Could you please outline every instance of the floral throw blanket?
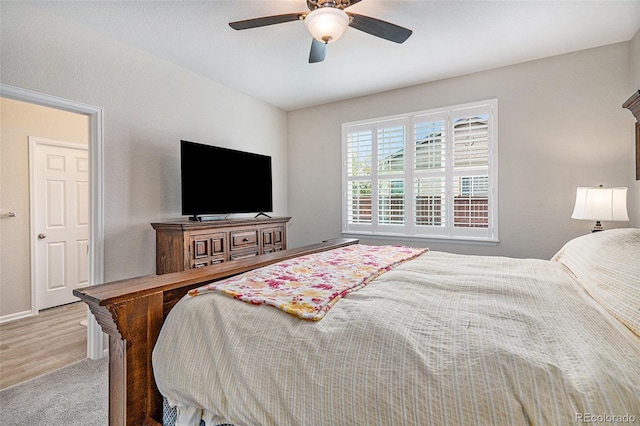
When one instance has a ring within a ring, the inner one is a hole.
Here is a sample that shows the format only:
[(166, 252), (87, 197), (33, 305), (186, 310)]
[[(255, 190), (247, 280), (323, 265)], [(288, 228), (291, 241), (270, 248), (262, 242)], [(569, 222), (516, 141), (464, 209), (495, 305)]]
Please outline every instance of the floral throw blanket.
[(373, 246), (356, 244), (328, 251), (287, 260), (220, 281), (212, 283), (190, 291), (189, 295), (193, 296), (214, 291), (220, 292), (252, 304), (265, 304), (273, 306), (302, 319), (316, 321), (320, 320), (338, 300), (346, 295), (363, 287), (378, 276), (403, 262), (415, 258), (429, 249), (425, 249), (397, 246)]

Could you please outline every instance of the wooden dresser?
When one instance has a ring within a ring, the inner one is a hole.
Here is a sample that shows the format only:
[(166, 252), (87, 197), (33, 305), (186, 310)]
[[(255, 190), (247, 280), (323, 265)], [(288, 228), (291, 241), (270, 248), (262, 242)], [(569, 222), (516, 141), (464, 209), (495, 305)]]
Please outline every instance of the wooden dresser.
[(175, 222), (154, 223), (150, 224), (156, 230), (156, 274), (164, 274), (203, 267), (231, 260), (241, 259), (279, 251), (286, 249), (286, 225), (291, 217), (276, 217), (272, 218), (255, 218), (232, 219), (198, 222), (183, 221)]

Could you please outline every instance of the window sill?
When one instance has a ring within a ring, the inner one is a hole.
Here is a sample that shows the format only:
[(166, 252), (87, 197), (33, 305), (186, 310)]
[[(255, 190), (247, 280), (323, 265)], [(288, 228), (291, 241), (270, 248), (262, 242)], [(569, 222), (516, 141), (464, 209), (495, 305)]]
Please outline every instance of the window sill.
[(342, 232), (342, 236), (346, 238), (367, 238), (385, 240), (392, 240), (396, 241), (400, 240), (426, 242), (459, 244), (472, 245), (495, 246), (499, 243), (499, 239), (467, 237), (432, 236), (395, 234), (381, 233), (359, 232), (350, 231), (348, 232)]

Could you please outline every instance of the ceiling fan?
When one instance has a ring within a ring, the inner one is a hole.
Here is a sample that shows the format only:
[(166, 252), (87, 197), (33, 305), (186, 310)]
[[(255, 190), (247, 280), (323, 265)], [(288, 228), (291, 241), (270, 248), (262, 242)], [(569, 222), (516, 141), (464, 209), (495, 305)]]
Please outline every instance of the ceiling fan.
[(326, 45), (339, 39), (345, 31), (348, 26), (375, 36), (398, 43), (402, 43), (412, 34), (411, 30), (391, 23), (367, 16), (346, 12), (345, 9), (361, 1), (362, 0), (305, 0), (310, 12), (305, 12), (282, 14), (231, 22), (229, 25), (234, 29), (241, 30), (277, 24), (299, 20), (303, 20), (306, 28), (313, 38), (309, 58), (309, 63), (323, 62), (326, 54)]

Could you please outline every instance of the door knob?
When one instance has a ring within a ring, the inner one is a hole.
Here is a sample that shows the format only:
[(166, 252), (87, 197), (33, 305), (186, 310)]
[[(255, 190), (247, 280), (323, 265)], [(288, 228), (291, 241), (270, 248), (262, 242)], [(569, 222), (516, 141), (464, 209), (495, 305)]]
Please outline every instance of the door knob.
[(42, 233), (41, 232), (38, 236), (39, 239), (44, 239), (46, 238), (46, 234)]

